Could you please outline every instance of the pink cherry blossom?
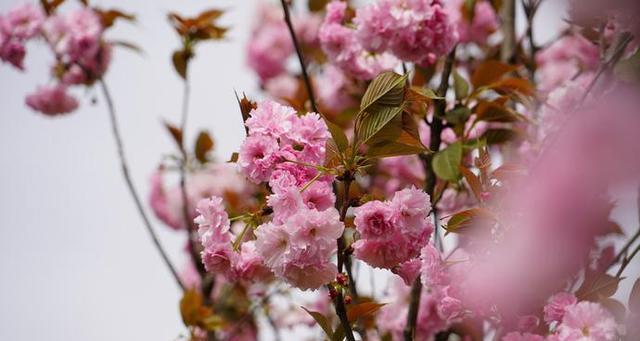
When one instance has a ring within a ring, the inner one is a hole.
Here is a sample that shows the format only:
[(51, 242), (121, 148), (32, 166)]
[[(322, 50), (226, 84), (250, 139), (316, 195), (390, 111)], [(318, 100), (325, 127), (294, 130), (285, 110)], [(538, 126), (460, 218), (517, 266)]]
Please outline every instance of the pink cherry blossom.
[(375, 267), (386, 268), (390, 269), (417, 256), (422, 248), (426, 243), (433, 228), (427, 218), (428, 208), (428, 195), (416, 189), (412, 188), (397, 192), (391, 202), (372, 201), (355, 209), (355, 225), (360, 237), (353, 245), (355, 256), (360, 259)]
[(334, 65), (330, 64), (322, 69), (322, 73), (313, 79), (318, 99), (323, 106), (335, 112), (339, 112), (356, 105), (356, 101), (355, 96), (358, 90), (357, 85), (352, 82), (341, 70)]
[(251, 38), (247, 45), (248, 64), (258, 75), (262, 81), (275, 77), (281, 74), (285, 71), (285, 63), (288, 57), (294, 52), (291, 38), (286, 25), (283, 19), (282, 11), (278, 6), (260, 5), (258, 13), (258, 17), (252, 30)]
[(570, 341), (587, 340), (610, 341), (617, 340), (619, 332), (618, 326), (612, 314), (610, 313), (597, 303), (584, 301), (568, 307), (567, 308), (561, 324), (557, 328), (558, 341)]
[(250, 135), (253, 136), (260, 135), (275, 138), (279, 138), (290, 132), (293, 127), (294, 121), (296, 118), (296, 111), (292, 108), (270, 100), (266, 100), (259, 103), (256, 108), (249, 113), (249, 117), (245, 124), (249, 130)]
[(528, 333), (511, 332), (506, 335), (502, 338), (502, 341), (544, 341), (546, 337), (539, 335)]
[(261, 225), (256, 232), (257, 239), (256, 244), (257, 251), (265, 260), (265, 264), (273, 271), (276, 276), (297, 287), (304, 290), (311, 289), (316, 289), (334, 279), (337, 272), (336, 266), (329, 260), (336, 250), (336, 239), (343, 234), (344, 225), (340, 222), (337, 210), (333, 208), (321, 212), (314, 210), (300, 210), (292, 216), (282, 225), (278, 225), (271, 223)]
[(572, 293), (561, 292), (554, 295), (549, 299), (547, 304), (544, 308), (544, 318), (545, 322), (549, 323), (556, 321), (562, 321), (564, 315), (568, 307), (569, 307), (577, 303), (577, 299)]
[(273, 208), (273, 221), (278, 224), (282, 224), (290, 217), (306, 206), (304, 205), (300, 191), (297, 187), (288, 187), (279, 191), (280, 193), (272, 194), (268, 197), (267, 204)]
[(202, 244), (204, 248), (202, 252), (202, 260), (207, 271), (228, 274), (238, 255), (233, 251), (231, 243), (232, 237), (230, 230), (230, 224), (228, 216), (225, 210), (220, 197), (212, 197), (210, 198), (201, 200), (198, 204), (196, 210), (200, 214), (194, 221), (198, 226), (198, 233)]
[(25, 100), (26, 104), (34, 110), (38, 111), (46, 115), (53, 116), (69, 113), (77, 109), (78, 105), (78, 101), (67, 92), (67, 87), (61, 84), (56, 84), (54, 85), (41, 86), (33, 93), (27, 96)]
[(256, 282), (264, 280), (270, 277), (271, 273), (269, 269), (265, 266), (262, 258), (256, 248), (255, 241), (254, 240), (242, 243), (240, 252), (233, 267), (233, 277), (245, 281)]
[(420, 259), (422, 263), (421, 270), (421, 280), (424, 286), (444, 285), (448, 279), (444, 261), (440, 252), (431, 244), (427, 244), (421, 251)]
[(11, 9), (0, 17), (0, 32), (4, 35), (22, 41), (33, 38), (40, 33), (40, 30), (45, 18), (41, 9), (29, 3), (21, 4)]
[(420, 276), (420, 272), (422, 265), (421, 260), (416, 258), (405, 262), (391, 269), (392, 272), (397, 275), (400, 276), (406, 285), (412, 285), (415, 280)]
[(470, 21), (463, 13), (466, 5), (464, 0), (451, 0), (444, 3), (449, 13), (451, 21), (456, 24), (460, 42), (473, 42), (479, 44), (486, 44), (488, 37), (498, 29), (498, 17), (489, 1), (484, 0), (475, 2), (475, 6), (473, 10), (473, 19)]
[(387, 53), (377, 54), (370, 51), (366, 51), (357, 38), (355, 30), (342, 25), (345, 18), (346, 3), (335, 0), (327, 4), (327, 14), (323, 23), (320, 29), (319, 36), (321, 44), (323, 50), (331, 61), (345, 72), (357, 78), (367, 80), (373, 78), (381, 72), (393, 69), (398, 63), (397, 59)]
[(559, 39), (536, 55), (536, 59), (540, 80), (540, 89), (543, 91), (548, 91), (579, 75), (595, 71), (599, 64), (599, 51), (598, 47), (580, 35), (576, 34), (570, 34)]
[(256, 183), (267, 181), (278, 158), (277, 153), (279, 148), (276, 140), (268, 136), (257, 135), (247, 137), (240, 148), (238, 163), (241, 171), (247, 178)]

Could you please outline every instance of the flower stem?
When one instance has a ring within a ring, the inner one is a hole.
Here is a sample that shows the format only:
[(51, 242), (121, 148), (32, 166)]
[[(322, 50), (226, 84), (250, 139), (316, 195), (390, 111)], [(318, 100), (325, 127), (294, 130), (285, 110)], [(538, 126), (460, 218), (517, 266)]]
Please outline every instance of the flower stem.
[(125, 156), (123, 143), (119, 129), (113, 101), (104, 79), (99, 80), (107, 105), (113, 135), (116, 142), (117, 151), (120, 162), (122, 173), (126, 184), (133, 199), (138, 212), (143, 221), (144, 225), (152, 239), (153, 244), (160, 254), (165, 264), (170, 271), (177, 285), (184, 291), (185, 289), (175, 269), (160, 242), (145, 212), (144, 208), (133, 183)]

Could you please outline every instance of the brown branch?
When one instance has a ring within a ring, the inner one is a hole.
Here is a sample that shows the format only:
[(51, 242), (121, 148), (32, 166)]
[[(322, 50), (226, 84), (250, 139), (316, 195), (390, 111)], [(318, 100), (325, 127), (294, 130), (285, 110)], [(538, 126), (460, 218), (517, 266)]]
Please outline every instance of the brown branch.
[(515, 20), (516, 8), (515, 0), (503, 0), (500, 16), (501, 14), (503, 33), (503, 39), (500, 52), (501, 60), (508, 63), (513, 57), (516, 43)]
[(313, 112), (319, 113), (316, 103), (312, 84), (306, 68), (306, 64), (304, 58), (299, 42), (297, 38), (293, 27), (287, 2), (287, 0), (281, 0), (282, 8), (283, 6), (284, 18), (286, 23), (292, 39), (300, 65), (304, 83), (309, 99)]
[(123, 144), (118, 125), (113, 101), (107, 86), (104, 80), (100, 79), (99, 81), (106, 101), (109, 114), (112, 131), (116, 144), (119, 159), (123, 176), (126, 184), (139, 214), (143, 221), (144, 225), (152, 239), (153, 244), (160, 254), (165, 264), (170, 271), (177, 285), (184, 291), (185, 289), (175, 269), (160, 242), (145, 212), (144, 208), (131, 178), (125, 156)]
[[(425, 156), (425, 172), (426, 176), (425, 183), (425, 192), (430, 196), (433, 206), (434, 202), (434, 191), (436, 183), (436, 176), (432, 166), (433, 157), (440, 147), (442, 141), (441, 134), (444, 127), (442, 119), (446, 111), (446, 101), (445, 97), (449, 87), (449, 80), (455, 58), (456, 49), (455, 47), (446, 58), (439, 86), (437, 90), (437, 95), (443, 98), (434, 100), (434, 112), (430, 127), (430, 143), (429, 147), (432, 152)], [(404, 341), (410, 341), (414, 339), (416, 325), (422, 288), (422, 284), (419, 277), (414, 282), (411, 289), (409, 310), (407, 316), (407, 322), (404, 331)], [(436, 207), (432, 207), (433, 217), (437, 217)], [(434, 238), (438, 239), (438, 230), (434, 228)]]

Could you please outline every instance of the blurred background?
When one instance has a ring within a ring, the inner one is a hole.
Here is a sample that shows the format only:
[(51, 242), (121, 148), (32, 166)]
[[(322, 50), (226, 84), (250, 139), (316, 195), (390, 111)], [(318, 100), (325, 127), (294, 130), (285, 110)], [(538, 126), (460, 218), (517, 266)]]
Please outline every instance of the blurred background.
[[(27, 55), (25, 75), (6, 65), (0, 66), (0, 299), (0, 340), (111, 340), (174, 340), (185, 332), (178, 310), (179, 291), (152, 245), (123, 182), (103, 100), (97, 89), (82, 94), (81, 109), (71, 115), (51, 118), (32, 112), (24, 105), (24, 96), (41, 84), (46, 84), (50, 56), (43, 47), (33, 43)], [(134, 42), (144, 50), (143, 56), (117, 48), (105, 80), (112, 90), (132, 174), (141, 195), (146, 199), (149, 187), (149, 178), (161, 157), (176, 150), (161, 121), (179, 122), (183, 84), (171, 65), (170, 55), (179, 45), (178, 37), (165, 19), (169, 10), (190, 16), (210, 7), (229, 9), (220, 23), (232, 27), (226, 41), (200, 44), (190, 68), (191, 88), (191, 107), (186, 140), (193, 142), (198, 129), (207, 128), (214, 138), (217, 159), (223, 163), (239, 147), (244, 135), (233, 89), (259, 99), (258, 80), (245, 65), (244, 49), (258, 0), (205, 0), (102, 1), (94, 0), (94, 4), (107, 8), (116, 7), (137, 15), (137, 24), (122, 22), (107, 34), (109, 38)], [(562, 25), (564, 6), (560, 1), (546, 0), (537, 19), (537, 41), (542, 44), (557, 36)], [(154, 219), (156, 230), (177, 267), (185, 262), (183, 237), (164, 227)], [(634, 192), (624, 191), (627, 197), (616, 212), (624, 226), (635, 229), (637, 225)], [(12, 0), (0, 0), (0, 11), (5, 11), (19, 2)], [(637, 266), (628, 273), (638, 272)]]

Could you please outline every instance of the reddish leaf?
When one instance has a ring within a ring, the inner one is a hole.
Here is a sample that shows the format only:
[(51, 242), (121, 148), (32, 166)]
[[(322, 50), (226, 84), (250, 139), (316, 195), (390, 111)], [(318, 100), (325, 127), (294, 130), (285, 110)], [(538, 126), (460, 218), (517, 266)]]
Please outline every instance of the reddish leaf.
[(182, 148), (183, 135), (181, 129), (165, 121), (164, 124), (167, 129), (171, 135), (174, 141), (181, 150)]
[(113, 9), (109, 10), (104, 10), (96, 9), (96, 11), (100, 17), (103, 28), (108, 28), (112, 26), (118, 18), (127, 21), (135, 21), (136, 19), (134, 15), (123, 12), (122, 11)]
[(628, 306), (629, 304), (629, 309), (635, 314), (640, 314), (640, 278), (635, 281), (629, 299)]
[(175, 69), (178, 74), (184, 79), (186, 79), (186, 77), (188, 62), (191, 56), (191, 52), (180, 50), (178, 50), (173, 53), (172, 57), (172, 61)]
[(186, 326), (202, 326), (206, 319), (213, 315), (213, 313), (211, 309), (203, 305), (203, 298), (196, 290), (190, 289), (184, 293), (184, 295), (180, 301), (180, 310), (183, 321)]
[(507, 64), (494, 60), (488, 60), (483, 63), (476, 69), (471, 78), (471, 81), (475, 89), (488, 85), (497, 81), (506, 74), (517, 70), (516, 66)]
[(361, 318), (369, 316), (376, 313), (379, 309), (386, 304), (382, 304), (374, 302), (364, 302), (353, 305), (348, 306), (347, 313), (348, 320), (352, 323)]
[(331, 338), (333, 334), (333, 330), (330, 322), (329, 319), (320, 313), (315, 311), (311, 311), (304, 307), (300, 307), (303, 309), (314, 319), (326, 334), (329, 338)]
[(209, 151), (213, 148), (214, 144), (213, 140), (210, 136), (206, 131), (202, 131), (198, 136), (195, 147), (195, 156), (200, 162), (205, 163), (207, 160), (206, 156)]
[(576, 292), (576, 296), (581, 300), (598, 301), (602, 298), (608, 298), (615, 294), (618, 288), (618, 284), (622, 279), (603, 273), (598, 276), (585, 280), (580, 289)]
[(473, 193), (478, 201), (481, 201), (482, 185), (480, 180), (477, 175), (476, 175), (467, 168), (461, 165), (460, 167), (460, 171), (463, 176), (467, 182)]

